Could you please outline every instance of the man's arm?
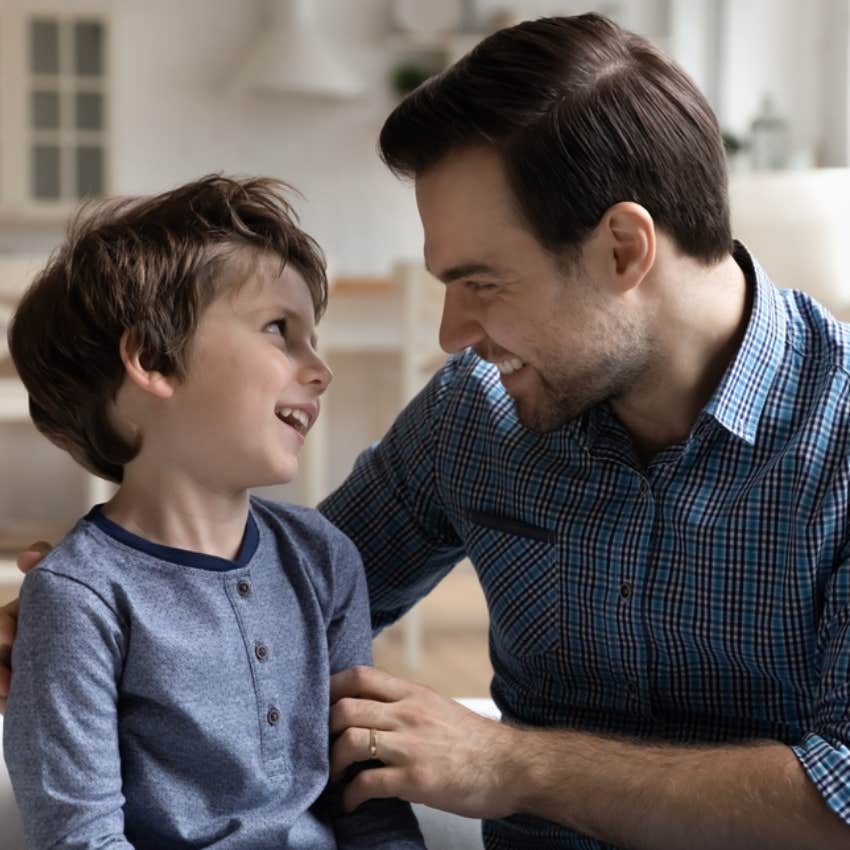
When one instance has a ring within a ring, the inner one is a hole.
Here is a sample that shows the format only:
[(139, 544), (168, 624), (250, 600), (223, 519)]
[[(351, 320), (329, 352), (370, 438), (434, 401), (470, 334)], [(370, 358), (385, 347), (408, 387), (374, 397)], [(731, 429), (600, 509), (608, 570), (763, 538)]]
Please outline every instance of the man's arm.
[(337, 675), (332, 682), (331, 732), (341, 733), (333, 752), (332, 769), (336, 775), (368, 746), (368, 729), (378, 728), (379, 756), (385, 767), (364, 771), (348, 786), (343, 802), (353, 808), (367, 798), (391, 795), (472, 817), (497, 818), (521, 812), (547, 819), (609, 843), (639, 850), (680, 850), (684, 845), (699, 850), (752, 850), (755, 846), (767, 850), (845, 850), (850, 844), (850, 827), (830, 809), (792, 751), (783, 744), (769, 741), (727, 746), (690, 747), (629, 742), (572, 731), (519, 729), (482, 718), (428, 689), (363, 666)]
[(366, 569), (373, 628), (375, 632), (398, 619), (419, 599), (426, 595), (465, 555), (462, 543), (447, 514), (438, 483), (438, 465), (445, 462), (446, 439), (440, 432), (445, 423), (447, 397), (452, 393), (456, 372), (463, 367), (457, 359), (451, 359), (401, 413), (383, 439), (360, 455), (352, 472), (339, 488), (318, 506), (320, 511), (352, 540), (359, 551)]
[[(0, 715), (5, 714), (11, 679), (11, 652), (16, 633), (19, 606), (17, 598), (0, 609)], [(44, 556), (53, 547), (44, 541), (38, 541), (18, 555), (17, 562), (18, 568), (24, 573), (29, 572)]]

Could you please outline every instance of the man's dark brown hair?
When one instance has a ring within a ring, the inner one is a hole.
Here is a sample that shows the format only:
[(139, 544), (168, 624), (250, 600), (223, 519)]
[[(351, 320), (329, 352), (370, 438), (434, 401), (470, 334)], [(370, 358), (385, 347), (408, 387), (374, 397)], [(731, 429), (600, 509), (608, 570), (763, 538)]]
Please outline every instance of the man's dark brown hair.
[(110, 423), (109, 408), (126, 376), (119, 348), (123, 333), (129, 331), (145, 368), (183, 379), (188, 351), (202, 311), (227, 286), (239, 285), (251, 261), (268, 252), (298, 270), (308, 286), (318, 321), (327, 303), (326, 261), (317, 243), (297, 226), (298, 219), (286, 197), (291, 188), (281, 181), (265, 178), (239, 180), (212, 175), (157, 196), (112, 199), (83, 207), (70, 225), (65, 242), (25, 293), (9, 329), (9, 350), (29, 396), (30, 415), (38, 429), (93, 473), (120, 483), (124, 465), (137, 454), (139, 446), (129, 444)]
[(680, 68), (642, 38), (629, 33), (598, 13), (525, 22), (492, 34), (457, 63), (410, 94), (387, 118), (380, 136), (381, 157), (396, 174), (418, 177), (452, 152), (468, 147), (490, 145), (499, 152), (521, 216), (545, 249), (574, 255), (609, 207), (624, 200), (642, 204), (683, 253), (711, 264), (732, 250), (725, 157), (717, 120), (703, 96)]

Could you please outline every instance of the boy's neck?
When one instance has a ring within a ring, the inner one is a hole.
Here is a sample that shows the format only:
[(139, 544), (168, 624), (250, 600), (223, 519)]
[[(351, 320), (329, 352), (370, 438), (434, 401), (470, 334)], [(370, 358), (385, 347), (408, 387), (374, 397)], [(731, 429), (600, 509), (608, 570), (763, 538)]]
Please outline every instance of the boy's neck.
[(203, 492), (196, 486), (174, 482), (166, 494), (158, 487), (151, 487), (126, 475), (125, 480), (109, 502), (102, 507), (105, 516), (126, 530), (153, 543), (231, 560), (237, 557), (243, 540), (249, 507), (249, 495), (247, 491), (230, 494)]

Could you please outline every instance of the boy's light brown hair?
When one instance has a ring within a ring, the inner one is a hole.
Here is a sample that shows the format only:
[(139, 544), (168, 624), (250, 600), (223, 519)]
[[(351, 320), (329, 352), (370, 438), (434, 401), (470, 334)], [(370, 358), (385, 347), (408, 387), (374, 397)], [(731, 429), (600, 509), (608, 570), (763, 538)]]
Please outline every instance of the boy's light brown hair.
[(158, 196), (112, 199), (84, 206), (69, 226), (67, 238), (23, 296), (9, 329), (9, 350), (29, 396), (30, 415), (38, 429), (90, 471), (115, 482), (123, 480), (123, 466), (137, 454), (140, 445), (128, 443), (110, 423), (109, 408), (126, 376), (118, 347), (123, 333), (130, 331), (144, 367), (183, 379), (187, 356), (202, 310), (226, 287), (239, 282), (236, 272), (245, 266), (245, 257), (269, 252), (299, 271), (311, 294), (317, 322), (328, 303), (325, 259), (319, 245), (299, 228), (297, 216), (287, 200), (289, 185), (271, 178), (233, 179), (213, 174)]

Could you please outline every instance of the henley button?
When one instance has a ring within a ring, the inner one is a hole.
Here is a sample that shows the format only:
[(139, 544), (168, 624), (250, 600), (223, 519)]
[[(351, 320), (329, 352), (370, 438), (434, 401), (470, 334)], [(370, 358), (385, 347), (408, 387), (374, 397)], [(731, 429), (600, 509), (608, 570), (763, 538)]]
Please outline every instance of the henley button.
[(627, 582), (623, 582), (620, 587), (620, 594), (623, 599), (627, 599), (631, 597), (632, 593), (632, 585)]
[(649, 490), (649, 486), (648, 482), (644, 479), (642, 479), (639, 486), (640, 492), (642, 495), (646, 495)]
[(245, 597), (249, 595), (251, 590), (251, 586), (249, 581), (243, 579), (238, 582), (237, 586), (237, 590), (240, 596)]
[(255, 646), (255, 654), (257, 659), (262, 662), (266, 660), (268, 656), (268, 649), (266, 645), (260, 643)]
[(267, 713), (267, 721), (270, 725), (274, 726), (278, 723), (280, 718), (280, 714), (277, 708), (271, 707)]

